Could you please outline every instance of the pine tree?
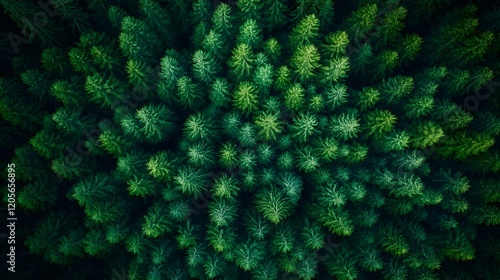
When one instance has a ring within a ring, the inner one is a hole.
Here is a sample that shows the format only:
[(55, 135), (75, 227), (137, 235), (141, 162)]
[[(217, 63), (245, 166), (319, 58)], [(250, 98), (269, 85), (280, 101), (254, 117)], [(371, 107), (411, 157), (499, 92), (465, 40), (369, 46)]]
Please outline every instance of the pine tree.
[(349, 33), (350, 37), (357, 41), (367, 35), (369, 31), (370, 31), (374, 28), (376, 23), (377, 15), (378, 8), (376, 4), (367, 4), (361, 7), (353, 12), (350, 17), (346, 20), (344, 24), (348, 33)]
[(60, 48), (56, 47), (47, 48), (42, 51), (41, 58), (41, 62), (43, 67), (47, 72), (61, 75), (67, 71), (70, 70), (70, 66), (69, 61), (67, 58), (67, 54)]
[(327, 34), (324, 40), (324, 43), (322, 44), (320, 49), (322, 54), (326, 55), (326, 59), (330, 59), (346, 54), (349, 42), (350, 42), (348, 36), (347, 32), (343, 31), (335, 31), (337, 32)]
[(192, 58), (193, 64), (193, 72), (195, 77), (200, 81), (204, 83), (211, 83), (215, 79), (215, 75), (219, 72), (219, 65), (211, 55), (201, 50), (199, 50), (194, 53)]
[(292, 51), (302, 46), (310, 45), (314, 45), (318, 43), (319, 31), (319, 21), (315, 14), (309, 14), (300, 20), (296, 26), (292, 30), (290, 34), (289, 40), (291, 41), (292, 47)]
[(239, 44), (233, 49), (231, 58), (228, 62), (228, 66), (230, 67), (230, 72), (236, 81), (243, 81), (249, 78), (250, 74), (254, 67), (254, 55), (252, 50), (249, 45), (245, 44)]
[(389, 44), (393, 44), (398, 38), (398, 36), (405, 26), (403, 21), (406, 17), (408, 10), (403, 7), (397, 7), (393, 9), (384, 13), (383, 18), (380, 23), (375, 34), (377, 38), (375, 43), (377, 51)]
[(291, 61), (291, 65), (295, 73), (297, 78), (301, 81), (305, 81), (309, 80), (313, 76), (314, 76), (316, 71), (320, 66), (319, 62), (320, 60), (320, 54), (317, 48), (313, 45), (309, 44), (310, 45), (303, 45), (299, 46), (292, 56)]
[(85, 206), (85, 213), (88, 218), (97, 223), (103, 224), (115, 222), (126, 213), (126, 203), (123, 199), (119, 199), (113, 198), (114, 199), (99, 200), (95, 201), (91, 204)]
[(262, 14), (262, 10), (264, 3), (261, 3), (261, 1), (255, 0), (240, 0), (236, 3), (239, 11), (239, 15), (238, 16), (239, 20), (243, 23), (243, 25), (249, 20), (254, 20), (259, 26), (263, 26), (262, 24), (262, 20), (261, 16)]
[(354, 47), (348, 49), (348, 54), (350, 58), (351, 72), (354, 75), (359, 75), (363, 78), (365, 76), (368, 66), (372, 64), (374, 59), (374, 55), (373, 50), (371, 45), (367, 43), (363, 43), (365, 44), (359, 45), (359, 44)]
[(448, 157), (452, 156), (456, 159), (464, 159), (473, 155), (486, 152), (490, 147), (494, 145), (495, 141), (490, 135), (484, 134), (478, 134), (467, 136), (464, 131), (460, 131), (451, 137), (448, 137), (443, 140), (443, 145), (437, 148), (437, 153), (444, 157)]
[(419, 96), (415, 96), (410, 98), (404, 106), (405, 112), (405, 113), (408, 118), (417, 119), (430, 113), (434, 107), (434, 99), (432, 96), (426, 95), (421, 95)]
[[(172, 45), (173, 40), (172, 31), (169, 27), (172, 26), (171, 15), (164, 9), (154, 0), (139, 0), (139, 10), (144, 19), (144, 23), (147, 25), (150, 30), (154, 31), (155, 35), (159, 36), (165, 45), (169, 46)], [(181, 13), (178, 10), (176, 14)]]
[(204, 104), (204, 97), (202, 96), (203, 92), (200, 90), (199, 85), (194, 82), (189, 76), (181, 76), (177, 81), (177, 96), (180, 102), (183, 106), (188, 108), (194, 110), (201, 108)]
[(265, 23), (264, 25), (268, 31), (274, 30), (278, 29), (288, 22), (287, 14), (288, 16), (288, 7), (283, 0), (265, 0), (263, 9), (264, 13), (263, 19), (264, 17)]
[(370, 74), (372, 75), (372, 81), (375, 81), (377, 79), (381, 79), (385, 78), (393, 73), (395, 68), (399, 65), (400, 58), (398, 53), (396, 51), (388, 50), (374, 57), (372, 64), (373, 67)]
[(389, 132), (393, 129), (395, 124), (398, 118), (388, 110), (375, 109), (375, 110), (371, 112), (366, 115), (365, 126), (366, 131), (367, 129), (367, 135), (375, 138), (379, 138), (384, 134)]
[(134, 18), (127, 15), (122, 21), (121, 28), (121, 32), (119, 36), (119, 46), (125, 56), (131, 59), (142, 61), (151, 62), (158, 54), (161, 44), (157, 36), (151, 36), (154, 34), (146, 22)]
[(263, 40), (262, 31), (258, 24), (258, 22), (254, 19), (249, 18), (241, 25), (239, 29), (239, 33), (236, 39), (236, 44), (239, 45), (243, 44), (248, 46), (252, 49), (260, 49)]
[(343, 140), (347, 140), (352, 138), (356, 138), (360, 128), (359, 120), (356, 118), (355, 114), (351, 112), (352, 113), (343, 113), (337, 116), (333, 116), (331, 119), (330, 131), (332, 135), (339, 138)]
[(64, 107), (59, 109), (52, 115), (52, 119), (57, 125), (57, 127), (63, 130), (68, 133), (79, 133), (83, 131), (88, 131), (92, 129), (92, 125), (95, 121), (94, 116), (82, 116), (82, 109), (77, 109), (68, 107)]
[(160, 236), (173, 230), (172, 223), (169, 219), (168, 212), (167, 212), (165, 203), (161, 201), (156, 201), (149, 207), (147, 213), (144, 217), (144, 222), (142, 225), (142, 230), (144, 234), (148, 237), (156, 238)]
[(85, 90), (91, 95), (90, 99), (94, 102), (103, 107), (114, 107), (123, 100), (126, 89), (122, 83), (117, 79), (113, 76), (107, 77), (98, 73), (95, 73), (91, 76), (87, 76), (85, 83)]
[(317, 120), (315, 116), (309, 113), (300, 113), (293, 119), (293, 123), (290, 127), (291, 132), (293, 137), (297, 139), (300, 142), (307, 142), (308, 138), (312, 136), (317, 131), (316, 127), (318, 124)]
[(230, 43), (233, 36), (234, 23), (234, 19), (231, 13), (231, 7), (225, 3), (221, 3), (216, 9), (212, 16), (212, 22), (213, 30), (217, 33), (221, 35), (222, 42), (224, 46), (229, 46)]
[(284, 219), (291, 215), (292, 207), (293, 205), (290, 201), (286, 196), (284, 192), (280, 190), (273, 186), (269, 187), (265, 187), (255, 195), (255, 204), (257, 209), (263, 216), (274, 224), (278, 224)]
[(233, 94), (233, 106), (235, 107), (240, 111), (247, 115), (251, 114), (256, 112), (258, 108), (258, 99), (257, 90), (253, 83), (249, 82), (240, 82), (237, 86)]
[(278, 135), (283, 131), (282, 123), (279, 118), (278, 114), (262, 113), (255, 118), (255, 125), (259, 128), (258, 135), (262, 137), (263, 139), (268, 140), (273, 139), (271, 140), (276, 140)]
[(260, 262), (264, 260), (264, 252), (265, 254), (264, 246), (261, 242), (249, 240), (239, 245), (235, 250), (235, 262), (239, 267), (245, 271), (253, 271), (257, 267)]
[(171, 153), (167, 151), (162, 150), (151, 156), (149, 160), (146, 165), (150, 175), (157, 179), (161, 181), (165, 180), (166, 181), (171, 180), (173, 177), (177, 168), (178, 159)]
[(380, 233), (381, 237), (380, 242), (383, 249), (388, 253), (395, 256), (399, 256), (407, 254), (410, 248), (401, 230), (391, 225), (384, 226), (386, 227), (381, 228)]
[(202, 192), (207, 190), (208, 182), (208, 175), (200, 169), (196, 169), (190, 166), (187, 166), (179, 168), (177, 175), (173, 178), (177, 186), (176, 188), (185, 194), (190, 196), (199, 197), (202, 193)]
[(321, 66), (322, 74), (322, 83), (326, 84), (330, 84), (340, 82), (347, 78), (347, 74), (350, 68), (349, 61), (347, 57), (343, 56), (343, 57), (334, 58), (330, 60), (328, 66)]
[(208, 207), (208, 216), (212, 226), (219, 227), (223, 227), (228, 226), (235, 221), (237, 214), (238, 206), (236, 200), (232, 199), (220, 198), (216, 198), (212, 201), (211, 201)]
[(320, 164), (319, 157), (318, 157), (316, 152), (313, 150), (311, 146), (305, 146), (305, 147), (301, 149), (296, 151), (297, 165), (298, 169), (303, 171), (307, 173), (310, 173), (319, 168)]
[(149, 90), (153, 87), (150, 80), (153, 70), (147, 65), (143, 62), (134, 60), (128, 60), (126, 66), (126, 71), (128, 75), (128, 80), (130, 85), (135, 89), (143, 92)]
[(423, 39), (416, 34), (406, 34), (398, 46), (397, 51), (400, 57), (401, 65), (405, 65), (412, 61), (416, 59), (421, 50), (423, 43)]
[(430, 121), (423, 121), (425, 122), (416, 123), (412, 128), (410, 132), (411, 146), (415, 148), (424, 148), (432, 146), (440, 141), (445, 135), (442, 128), (434, 122)]
[(140, 130), (145, 136), (147, 140), (153, 143), (157, 143), (166, 140), (168, 136), (174, 132), (175, 127), (176, 127), (174, 123), (175, 119), (172, 111), (166, 107), (161, 105), (147, 105), (140, 108), (136, 113), (136, 117), (140, 123)]
[(46, 181), (38, 181), (24, 185), (22, 190), (17, 193), (16, 200), (19, 207), (21, 209), (29, 211), (38, 211), (52, 208), (58, 200), (58, 196), (57, 192), (58, 188), (55, 184), (50, 184)]

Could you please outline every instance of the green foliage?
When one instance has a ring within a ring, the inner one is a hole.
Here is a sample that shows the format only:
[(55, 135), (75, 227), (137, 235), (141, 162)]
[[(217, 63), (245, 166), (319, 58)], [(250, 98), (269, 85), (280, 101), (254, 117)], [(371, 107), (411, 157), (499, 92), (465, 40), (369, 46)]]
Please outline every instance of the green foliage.
[[(499, 9), (488, 3), (472, 4), (442, 0), (409, 1), (255, 0), (216, 1), (188, 0), (93, 1), (55, 0), (39, 2), (0, 0), (0, 5), (18, 30), (9, 30), (1, 40), (3, 76), (0, 80), (0, 147), (8, 186), (2, 190), (4, 204), (12, 208), (15, 191), (16, 217), (31, 217), (16, 229), (24, 241), (16, 250), (30, 268), (18, 276), (23, 279), (34, 279), (44, 274), (38, 264), (40, 259), (58, 265), (60, 278), (67, 279), (119, 278), (140, 279), (354, 279), (363, 278), (405, 279), (474, 278), (497, 279), (498, 239), (492, 232), (500, 224), (499, 189), (500, 154), (495, 140), (500, 133), (497, 94)], [(93, 269), (75, 264), (93, 264)]]
[(380, 230), (381, 237), (380, 241), (382, 248), (388, 253), (397, 256), (399, 256), (407, 254), (409, 250), (409, 246), (404, 236), (403, 235), (401, 230), (392, 226), (388, 226)]
[(173, 112), (164, 106), (152, 105), (146, 105), (137, 110), (136, 117), (139, 121), (140, 125), (140, 130), (145, 136), (146, 140), (155, 143), (166, 140), (169, 135), (174, 131), (175, 127)]
[(202, 169), (196, 169), (190, 166), (185, 167), (181, 167), (178, 172), (178, 174), (172, 179), (175, 181), (178, 190), (187, 195), (193, 196), (197, 197), (200, 196), (203, 191), (207, 190), (208, 182), (208, 175), (204, 173)]
[(255, 204), (258, 211), (262, 213), (263, 216), (274, 224), (278, 224), (284, 219), (291, 215), (292, 206), (293, 205), (288, 197), (287, 199), (286, 193), (280, 190), (275, 187), (266, 187), (256, 194), (255, 199)]
[(337, 137), (343, 140), (345, 140), (357, 137), (357, 133), (360, 131), (360, 126), (359, 122), (353, 113), (342, 113), (341, 115), (332, 117), (331, 120), (330, 130), (333, 136)]
[(313, 45), (309, 44), (307, 45), (303, 45), (298, 47), (294, 53), (291, 59), (291, 65), (295, 73), (297, 78), (301, 81), (306, 81), (314, 75), (316, 71), (319, 67), (320, 55), (318, 49)]
[(276, 136), (281, 132), (282, 132), (282, 123), (279, 119), (279, 118), (278, 114), (273, 114), (263, 113), (256, 117), (255, 122), (256, 126), (261, 129), (257, 133), (266, 140), (276, 140)]
[(240, 111), (247, 115), (256, 111), (258, 107), (258, 102), (257, 90), (255, 86), (250, 82), (243, 82), (239, 83), (233, 94), (233, 106), (237, 108)]

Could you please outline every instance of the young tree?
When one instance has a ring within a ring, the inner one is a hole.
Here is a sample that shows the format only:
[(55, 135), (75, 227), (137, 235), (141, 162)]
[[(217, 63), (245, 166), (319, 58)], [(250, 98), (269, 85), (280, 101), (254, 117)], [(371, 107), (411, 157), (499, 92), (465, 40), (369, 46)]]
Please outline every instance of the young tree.
[(234, 27), (234, 19), (231, 13), (231, 7), (225, 3), (220, 3), (217, 7), (215, 11), (212, 16), (212, 27), (215, 32), (221, 35), (222, 42), (224, 46), (229, 46), (234, 33), (233, 31)]
[(199, 141), (189, 145), (187, 153), (187, 158), (188, 163), (195, 167), (200, 168), (208, 168), (212, 167), (217, 163), (216, 158), (215, 152), (212, 145), (201, 141)]
[(219, 227), (223, 227), (228, 226), (236, 220), (238, 207), (237, 201), (233, 199), (220, 198), (216, 198), (208, 204), (208, 213), (209, 221), (211, 222), (211, 226)]
[(185, 136), (188, 141), (196, 141), (200, 140), (210, 142), (216, 137), (216, 129), (214, 121), (211, 117), (207, 117), (205, 113), (198, 113), (194, 114), (191, 114), (187, 119), (184, 125), (183, 131)]
[(379, 26), (377, 26), (377, 30), (375, 34), (377, 40), (375, 41), (376, 49), (379, 50), (389, 44), (394, 43), (399, 36), (404, 27), (403, 21), (406, 17), (408, 10), (404, 7), (395, 7), (389, 11), (385, 12)]
[(126, 89), (124, 85), (117, 79), (113, 76), (107, 77), (98, 73), (94, 73), (93, 75), (87, 77), (85, 83), (85, 87), (86, 91), (91, 95), (90, 99), (94, 102), (103, 107), (112, 107), (123, 100)]
[(121, 31), (119, 37), (119, 46), (125, 56), (131, 59), (149, 62), (153, 62), (155, 57), (157, 57), (161, 44), (160, 40), (149, 27), (145, 21), (142, 21), (129, 16), (127, 16), (122, 20)]
[(284, 95), (284, 104), (288, 110), (293, 111), (297, 111), (301, 109), (305, 102), (305, 92), (301, 84), (299, 83), (294, 83), (290, 85), (289, 86)]
[(249, 240), (235, 248), (235, 261), (238, 266), (245, 271), (254, 270), (264, 259), (264, 254), (265, 252), (263, 243), (256, 241)]
[(296, 151), (297, 165), (298, 169), (303, 171), (307, 173), (310, 173), (314, 171), (319, 168), (320, 164), (319, 158), (316, 152), (313, 150), (311, 146), (305, 146), (305, 147)]
[(364, 78), (368, 66), (371, 65), (374, 59), (374, 55), (373, 50), (371, 44), (366, 43), (353, 47), (348, 50), (348, 55), (350, 50), (350, 56), (351, 74), (358, 75)]
[[(145, 24), (150, 30), (154, 32), (157, 37), (163, 42), (163, 46), (167, 46), (169, 47), (173, 45), (172, 42), (174, 42), (172, 34), (174, 34), (169, 26), (172, 26), (171, 15), (154, 0), (139, 0), (139, 11), (143, 17), (143, 20)], [(175, 14), (179, 14), (180, 12), (178, 9)]]
[(400, 59), (400, 65), (406, 65), (415, 60), (420, 52), (424, 41), (423, 38), (416, 34), (412, 33), (413, 34), (406, 34), (400, 42), (396, 51), (398, 52)]
[(385, 78), (393, 73), (395, 68), (399, 65), (400, 59), (399, 54), (395, 51), (387, 50), (374, 57), (371, 65), (373, 66), (370, 74), (372, 75), (371, 78), (372, 81)]
[(405, 113), (407, 117), (413, 119), (417, 119), (421, 117), (430, 114), (434, 107), (434, 98), (429, 95), (421, 95), (415, 96), (410, 98), (403, 106)]
[(320, 49), (322, 54), (324, 54), (326, 59), (330, 59), (346, 54), (347, 48), (350, 41), (349, 40), (347, 32), (339, 30), (333, 33), (329, 33), (324, 39), (324, 43), (320, 45)]

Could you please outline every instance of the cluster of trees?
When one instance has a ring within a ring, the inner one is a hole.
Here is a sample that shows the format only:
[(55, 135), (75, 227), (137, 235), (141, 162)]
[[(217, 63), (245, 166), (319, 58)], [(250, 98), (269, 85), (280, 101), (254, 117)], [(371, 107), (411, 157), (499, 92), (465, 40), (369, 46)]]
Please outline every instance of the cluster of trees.
[[(495, 80), (499, 72), (500, 9), (486, 5), (435, 1), (362, 0), (353, 2), (326, 0), (242, 0), (226, 2), (200, 0), (80, 1), (49, 1), (47, 5), (55, 11), (45, 25), (32, 25), (34, 36), (24, 43), (14, 42), (22, 51), (12, 58), (12, 75), (0, 78), (0, 127), (19, 136), (17, 141), (1, 140), (16, 165), (18, 207), (29, 225), (19, 231), (28, 254), (65, 268), (61, 279), (89, 279), (107, 273), (112, 280), (122, 269), (128, 279), (253, 279), (258, 280), (293, 279), (454, 279), (499, 279), (500, 241), (492, 233), (500, 224), (500, 152), (497, 141), (500, 131), (500, 120)], [(29, 1), (0, 0), (8, 16), (22, 29), (27, 15), (37, 13), (37, 6)], [(58, 42), (63, 35), (74, 40), (70, 43)]]

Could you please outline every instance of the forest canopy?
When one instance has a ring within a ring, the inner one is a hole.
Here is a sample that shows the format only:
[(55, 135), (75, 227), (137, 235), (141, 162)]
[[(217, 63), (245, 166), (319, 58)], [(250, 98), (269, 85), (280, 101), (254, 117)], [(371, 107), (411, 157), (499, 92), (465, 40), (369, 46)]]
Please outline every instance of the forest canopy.
[[(50, 0), (44, 1), (0, 0), (6, 23), (0, 41), (3, 71), (0, 77), (0, 165), (15, 164), (17, 229), (17, 270), (11, 274), (3, 263), (1, 279), (35, 279), (47, 274), (53, 279), (251, 279), (255, 280), (336, 279), (500, 279), (500, 239), (497, 234), (500, 224), (500, 99), (500, 6), (481, 1), (413, 0), (246, 0), (224, 1), (192, 0)], [(2, 199), (7, 204), (7, 188), (2, 188)]]

